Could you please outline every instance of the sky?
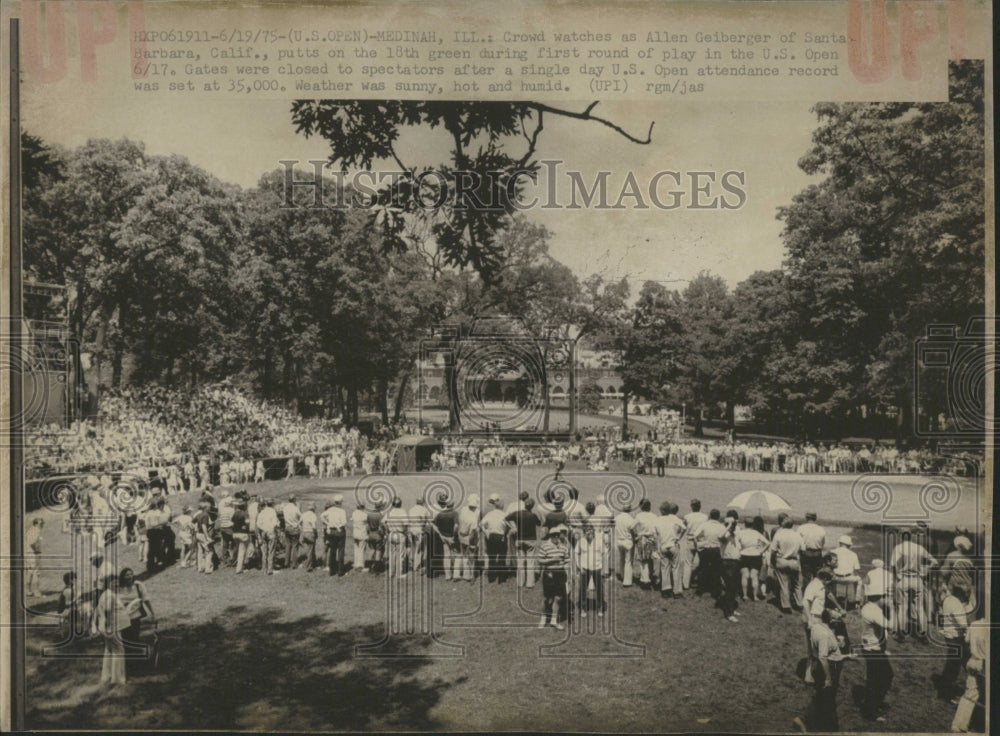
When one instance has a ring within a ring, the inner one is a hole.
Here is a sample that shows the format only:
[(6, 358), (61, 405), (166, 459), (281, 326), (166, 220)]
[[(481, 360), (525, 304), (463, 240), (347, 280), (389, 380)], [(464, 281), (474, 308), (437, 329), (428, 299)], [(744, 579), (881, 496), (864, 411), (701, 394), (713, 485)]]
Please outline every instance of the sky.
[[(782, 259), (781, 226), (775, 212), (812, 181), (796, 165), (807, 150), (816, 121), (809, 102), (757, 103), (752, 102), (702, 103), (669, 101), (662, 103), (602, 103), (595, 111), (641, 137), (653, 121), (652, 143), (641, 146), (596, 123), (547, 116), (537, 151), (538, 158), (563, 161), (560, 171), (577, 170), (589, 186), (600, 171), (609, 170), (609, 198), (616, 199), (630, 171), (644, 188), (658, 171), (745, 172), (746, 204), (738, 210), (636, 209), (628, 199), (624, 210), (566, 209), (528, 211), (525, 217), (551, 230), (550, 253), (581, 277), (597, 272), (610, 279), (628, 277), (636, 293), (644, 280), (660, 280), (677, 289), (703, 270), (719, 275), (732, 287), (756, 270), (778, 268)], [(26, 85), (22, 92), (23, 128), (51, 143), (74, 148), (90, 138), (128, 138), (143, 142), (149, 154), (180, 154), (224, 181), (252, 188), (262, 173), (278, 167), (281, 159), (326, 159), (330, 148), (321, 138), (308, 139), (293, 132), (289, 100), (212, 100), (202, 97), (173, 99), (139, 94), (95, 97), (84, 94), (56, 94), (54, 86)], [(446, 142), (438, 131), (404, 137), (400, 152), (406, 165), (434, 165), (446, 159)], [(583, 110), (592, 100), (563, 104), (573, 110)], [(670, 178), (661, 180), (661, 192), (674, 188)], [(560, 189), (560, 200), (569, 200), (567, 187)]]

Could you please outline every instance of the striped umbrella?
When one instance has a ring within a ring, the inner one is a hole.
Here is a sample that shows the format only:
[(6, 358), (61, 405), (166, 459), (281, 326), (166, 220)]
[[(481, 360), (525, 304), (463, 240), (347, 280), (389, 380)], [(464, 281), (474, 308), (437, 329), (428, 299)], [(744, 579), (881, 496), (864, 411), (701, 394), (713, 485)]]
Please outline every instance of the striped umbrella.
[(785, 499), (773, 492), (762, 490), (752, 490), (738, 494), (726, 507), (745, 511), (752, 509), (759, 511), (775, 512), (780, 511), (790, 511), (791, 507)]

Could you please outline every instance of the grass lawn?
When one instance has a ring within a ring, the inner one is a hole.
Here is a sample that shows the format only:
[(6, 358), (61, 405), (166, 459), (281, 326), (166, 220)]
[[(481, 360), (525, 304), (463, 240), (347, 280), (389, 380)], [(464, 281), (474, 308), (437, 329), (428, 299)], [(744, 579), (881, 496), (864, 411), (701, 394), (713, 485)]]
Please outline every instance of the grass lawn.
[[(799, 616), (785, 616), (771, 603), (742, 603), (740, 623), (727, 622), (708, 596), (663, 601), (657, 592), (614, 586), (606, 618), (576, 619), (566, 631), (536, 628), (542, 600), (540, 588), (518, 592), (514, 584), (460, 583), (410, 578), (407, 593), (427, 608), (404, 607), (404, 617), (387, 612), (387, 578), (359, 572), (332, 579), (322, 571), (284, 570), (269, 578), (256, 569), (239, 576), (227, 567), (207, 576), (174, 566), (149, 577), (147, 584), (159, 621), (161, 663), (131, 675), (128, 684), (107, 692), (98, 689), (100, 658), (102, 642), (74, 642), (63, 657), (42, 657), (39, 650), (59, 639), (53, 629), (29, 629), (27, 661), (28, 729), (106, 729), (421, 730), (519, 730), (755, 732), (790, 732), (793, 717), (803, 715), (812, 691), (794, 674), (806, 651)], [(930, 677), (942, 667), (938, 646), (890, 642), (896, 678), (885, 723), (865, 724), (851, 698), (851, 688), (864, 682), (864, 664), (846, 663), (838, 702), (841, 730), (946, 731), (955, 707), (935, 699)], [(707, 507), (761, 483), (752, 477), (740, 482), (706, 478), (645, 479), (650, 498), (672, 497), (685, 507), (689, 495), (701, 495)], [(495, 490), (510, 500), (519, 485), (531, 489), (549, 468), (525, 468), (520, 481), (512, 468), (455, 475), (482, 498)], [(355, 479), (299, 480), (256, 485), (267, 496), (322, 499), (337, 490), (352, 508)], [(837, 524), (820, 510), (832, 536), (850, 530), (863, 565), (881, 552), (881, 536), (855, 512), (845, 512)], [(49, 624), (65, 564), (42, 573), (43, 600), (29, 599), (31, 624)], [(851, 486), (839, 481), (783, 491), (800, 514), (803, 499), (817, 501)], [(49, 513), (43, 544), (46, 554), (68, 553), (68, 542), (53, 514)], [(410, 476), (393, 480), (409, 506), (420, 485)], [(139, 568), (136, 548), (123, 547), (119, 564)], [(860, 642), (860, 615), (854, 610), (847, 621), (853, 642)], [(390, 620), (399, 630), (414, 629), (414, 635), (386, 636)], [(175, 510), (188, 497), (170, 498)]]

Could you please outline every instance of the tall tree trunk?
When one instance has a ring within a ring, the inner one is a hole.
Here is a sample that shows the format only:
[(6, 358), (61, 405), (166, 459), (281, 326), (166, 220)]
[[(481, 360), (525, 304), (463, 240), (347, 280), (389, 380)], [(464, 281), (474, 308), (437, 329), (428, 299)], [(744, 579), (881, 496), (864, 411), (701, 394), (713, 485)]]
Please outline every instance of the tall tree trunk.
[(695, 437), (704, 437), (703, 426), (703, 409), (700, 404), (695, 407), (695, 425), (693, 433)]
[(405, 398), (405, 394), (411, 377), (411, 371), (408, 369), (402, 373), (399, 381), (399, 385), (396, 394), (394, 408), (394, 416), (393, 421), (397, 423), (401, 420), (402, 411)]
[(623, 388), (622, 395), (622, 439), (625, 440), (628, 435), (628, 408), (629, 392)]
[(378, 379), (376, 389), (377, 393), (376, 397), (383, 424), (389, 425), (388, 406), (388, 390), (389, 392), (388, 380), (383, 376)]
[(353, 385), (348, 388), (348, 396), (347, 401), (349, 416), (349, 422), (350, 426), (357, 426), (359, 420), (358, 403), (358, 395), (357, 388)]
[(100, 321), (95, 339), (94, 350), (92, 385), (91, 389), (93, 400), (93, 410), (96, 415), (98, 408), (102, 375), (102, 359), (105, 348), (110, 321), (117, 305), (109, 304), (102, 308)]
[(735, 402), (731, 400), (726, 400), (726, 428), (733, 431), (733, 435), (735, 436)]

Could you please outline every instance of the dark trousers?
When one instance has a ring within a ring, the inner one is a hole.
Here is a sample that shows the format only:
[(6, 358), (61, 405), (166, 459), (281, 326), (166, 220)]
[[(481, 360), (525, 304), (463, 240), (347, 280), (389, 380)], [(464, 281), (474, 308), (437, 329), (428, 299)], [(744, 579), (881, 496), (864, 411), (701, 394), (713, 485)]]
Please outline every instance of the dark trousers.
[(316, 532), (303, 532), (300, 537), (300, 552), (304, 550), (305, 558), (305, 563), (307, 571), (311, 571), (317, 564), (315, 551), (316, 545)]
[[(544, 570), (542, 574), (542, 582), (544, 601), (544, 612), (546, 616), (557, 615), (557, 620), (565, 620), (567, 571), (563, 570)], [(558, 605), (558, 610), (553, 609)]]
[(665, 477), (665, 459), (657, 458), (655, 462), (658, 477)]
[(299, 530), (297, 529), (293, 531), (286, 530), (284, 534), (285, 548), (285, 566), (290, 569), (295, 567), (299, 556), (299, 541), (300, 537)]
[(824, 687), (825, 677), (819, 663), (816, 664), (814, 674), (815, 681), (813, 698), (807, 713), (806, 724), (809, 731), (818, 731), (833, 732), (839, 730), (836, 699), (839, 686), (841, 663), (837, 662), (830, 662), (830, 668), (832, 676), (832, 682), (830, 687)]
[(863, 651), (866, 668), (866, 675), (864, 695), (861, 706), (863, 717), (869, 720), (873, 720), (877, 717), (885, 696), (891, 686), (894, 674), (887, 654), (880, 651)]
[(737, 598), (740, 582), (740, 561), (735, 559), (726, 559), (721, 561), (724, 590), (719, 600), (724, 616), (728, 617), (733, 615), (738, 605)]
[(599, 570), (584, 570), (580, 570), (579, 579), (579, 606), (582, 611), (587, 610), (588, 590), (590, 581), (594, 580), (595, 602), (595, 607), (599, 612), (603, 612), (606, 606), (604, 601), (603, 580), (603, 573)]
[(337, 532), (326, 532), (324, 538), (326, 549), (326, 558), (328, 570), (330, 575), (336, 574), (342, 576), (345, 570), (346, 533), (342, 530)]
[(137, 537), (135, 528), (137, 520), (137, 514), (127, 514), (125, 517), (126, 541), (128, 544), (137, 541)]
[(944, 698), (951, 698), (956, 694), (957, 682), (966, 653), (965, 638), (955, 638), (945, 637), (946, 646), (945, 659), (938, 686), (939, 695)]
[(487, 579), (491, 582), (495, 581), (500, 582), (504, 582), (507, 576), (506, 561), (507, 546), (506, 539), (503, 535), (495, 534), (486, 535), (485, 546), (488, 562)]
[(721, 585), (722, 565), (720, 549), (716, 547), (710, 547), (699, 550), (699, 593), (708, 592), (713, 598), (718, 599), (721, 595)]
[(815, 550), (802, 550), (800, 554), (800, 562), (802, 585), (803, 589), (812, 579), (823, 563), (823, 555), (821, 551)]

